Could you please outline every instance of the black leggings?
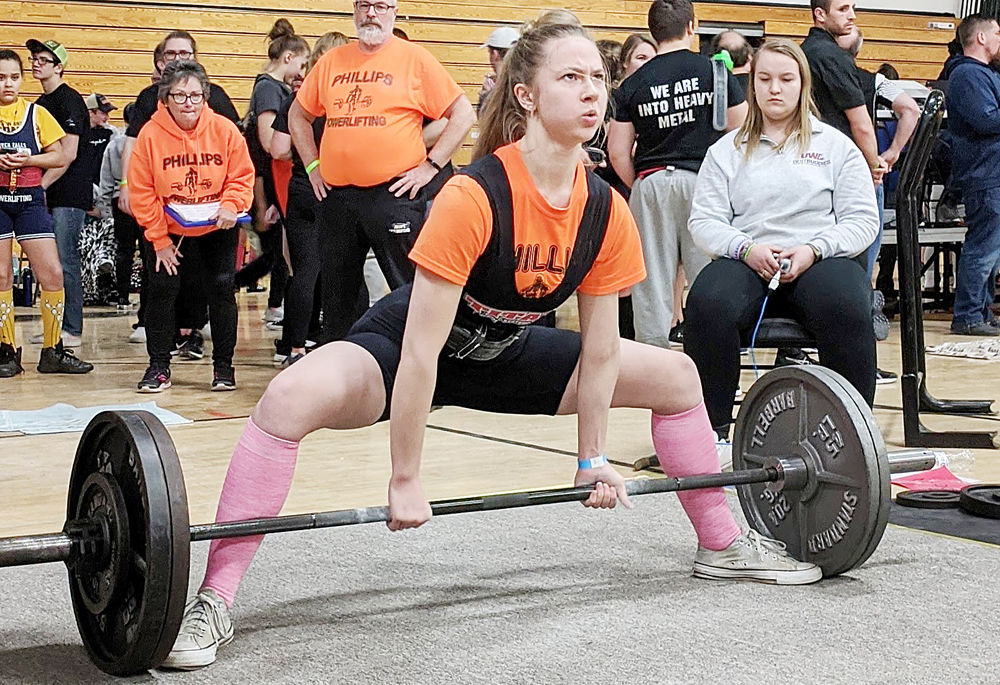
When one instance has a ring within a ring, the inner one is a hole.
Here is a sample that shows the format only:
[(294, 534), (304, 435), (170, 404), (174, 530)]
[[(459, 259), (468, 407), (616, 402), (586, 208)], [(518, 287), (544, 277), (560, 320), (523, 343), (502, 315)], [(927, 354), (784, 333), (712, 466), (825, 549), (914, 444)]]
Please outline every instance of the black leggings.
[[(125, 213), (118, 208), (117, 203), (112, 202), (112, 211), (115, 237), (117, 245), (116, 254), (116, 278), (119, 303), (127, 303), (129, 298), (134, 259), (137, 247), (141, 248), (142, 234), (142, 229), (131, 215)], [(139, 297), (140, 305), (137, 315), (139, 326), (144, 325), (145, 295), (147, 276), (143, 268), (139, 290)]]
[(322, 261), (320, 249), (319, 230), (315, 220), (315, 207), (318, 203), (309, 184), (293, 179), (289, 185), (287, 212), (284, 222), (293, 276), (287, 282), (284, 313), (283, 339), (296, 348), (304, 347), (311, 323)]
[(387, 189), (395, 180), (371, 187), (344, 186), (331, 188), (326, 197), (315, 209), (322, 256), (323, 324), (323, 342), (342, 339), (365, 308), (359, 309), (359, 294), (364, 288), (363, 268), (368, 251), (372, 249), (391, 289), (395, 290), (413, 279), (414, 267), (407, 256), (425, 219), (433, 198), (454, 171), (449, 163), (411, 200), (408, 194), (398, 198)]
[[(234, 291), (235, 256), (239, 231), (235, 229), (217, 230), (198, 237), (186, 237), (180, 247), (181, 257), (177, 275), (170, 275), (162, 268), (157, 272), (155, 268), (155, 252), (150, 241), (143, 240), (145, 266), (149, 274), (148, 283), (146, 322), (147, 348), (151, 365), (163, 368), (168, 367), (176, 329), (175, 307), (181, 288), (184, 269), (199, 271), (208, 302), (213, 344), (213, 363), (232, 364), (237, 332), (237, 306)], [(178, 236), (170, 235), (171, 239), (177, 244)], [(200, 265), (194, 261), (199, 257)]]
[(262, 233), (258, 234), (261, 246), (261, 253), (253, 260), (241, 268), (236, 275), (235, 283), (237, 287), (251, 287), (270, 272), (270, 279), (268, 299), (268, 307), (276, 308), (281, 306), (288, 274), (288, 268), (283, 257), (282, 248), (282, 223), (278, 222)]
[[(871, 407), (874, 399), (876, 364), (875, 340), (871, 306), (871, 289), (863, 269), (857, 261), (845, 258), (830, 258), (816, 263), (792, 283), (781, 284), (768, 300), (766, 316), (794, 318), (815, 338), (821, 364), (841, 374), (855, 387)], [(720, 257), (708, 265), (700, 272), (689, 292), (685, 312), (684, 349), (697, 366), (711, 424), (719, 431), (727, 431), (732, 419), (735, 391), (739, 384), (741, 332), (748, 340), (758, 319), (768, 285), (743, 262)]]

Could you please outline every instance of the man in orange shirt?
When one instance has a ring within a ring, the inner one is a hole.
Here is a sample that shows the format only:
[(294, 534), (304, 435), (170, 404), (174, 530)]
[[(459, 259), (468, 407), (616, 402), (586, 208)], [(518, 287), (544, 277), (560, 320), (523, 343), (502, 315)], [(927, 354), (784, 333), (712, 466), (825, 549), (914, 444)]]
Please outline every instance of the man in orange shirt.
[[(317, 63), (306, 78), (289, 113), (289, 130), (305, 166), (317, 198), (321, 201), (316, 211), (321, 233), (324, 327), (325, 342), (342, 338), (358, 316), (357, 295), (363, 284), (363, 263), (371, 247), (392, 289), (412, 281), (415, 269), (406, 257), (423, 223), (430, 201), (452, 172), (450, 161), (476, 119), (472, 106), (455, 81), (425, 48), (392, 35), (397, 6), (392, 0), (354, 1), (354, 19), (359, 41), (332, 49)], [(425, 118), (449, 120), (437, 141), (428, 151), (423, 144), (422, 127)], [(311, 129), (313, 119), (326, 115), (326, 125), (318, 151)]]

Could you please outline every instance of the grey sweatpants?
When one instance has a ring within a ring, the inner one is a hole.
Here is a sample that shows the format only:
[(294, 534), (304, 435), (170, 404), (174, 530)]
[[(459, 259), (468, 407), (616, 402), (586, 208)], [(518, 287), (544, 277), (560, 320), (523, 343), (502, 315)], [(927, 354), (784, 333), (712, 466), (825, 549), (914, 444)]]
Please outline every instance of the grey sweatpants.
[(690, 171), (668, 169), (656, 172), (635, 181), (631, 193), (629, 204), (638, 226), (648, 278), (632, 288), (635, 332), (637, 341), (662, 347), (670, 347), (668, 337), (673, 316), (673, 289), (679, 263), (683, 263), (687, 282), (693, 283), (699, 272), (712, 260), (693, 243), (688, 227), (695, 182), (697, 174)]

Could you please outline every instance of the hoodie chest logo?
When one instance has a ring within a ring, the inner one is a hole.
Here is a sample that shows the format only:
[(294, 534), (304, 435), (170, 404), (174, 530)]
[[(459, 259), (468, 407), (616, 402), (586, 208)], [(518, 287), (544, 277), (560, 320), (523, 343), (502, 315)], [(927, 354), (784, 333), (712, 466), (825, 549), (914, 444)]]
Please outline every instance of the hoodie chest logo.
[(212, 186), (212, 181), (209, 179), (199, 179), (199, 175), (197, 167), (191, 167), (185, 175), (183, 182), (175, 182), (171, 184), (171, 189), (175, 191), (185, 191), (189, 196), (193, 196), (200, 190), (209, 190)]
[(218, 153), (185, 153), (164, 157), (162, 160), (162, 168), (164, 171), (172, 168), (206, 166), (223, 166), (223, 160), (222, 155)]

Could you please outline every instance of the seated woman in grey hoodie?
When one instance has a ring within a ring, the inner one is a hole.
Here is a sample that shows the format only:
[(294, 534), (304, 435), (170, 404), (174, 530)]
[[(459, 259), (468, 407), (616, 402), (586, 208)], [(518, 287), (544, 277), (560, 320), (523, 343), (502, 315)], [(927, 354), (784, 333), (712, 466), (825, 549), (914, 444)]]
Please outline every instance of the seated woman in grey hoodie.
[(774, 39), (764, 44), (752, 62), (749, 114), (743, 126), (712, 145), (698, 175), (689, 225), (695, 243), (714, 258), (693, 283), (687, 300), (685, 350), (697, 364), (712, 425), (724, 439), (728, 434), (740, 371), (740, 336), (754, 331), (770, 284), (783, 259), (791, 264), (768, 299), (766, 315), (795, 318), (816, 338), (820, 363), (844, 375), (871, 406), (875, 395), (875, 338), (871, 313), (871, 288), (858, 258), (874, 240), (879, 226), (874, 187), (863, 155), (848, 137), (817, 119), (811, 96), (811, 74), (805, 55), (792, 40)]

